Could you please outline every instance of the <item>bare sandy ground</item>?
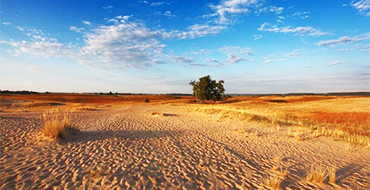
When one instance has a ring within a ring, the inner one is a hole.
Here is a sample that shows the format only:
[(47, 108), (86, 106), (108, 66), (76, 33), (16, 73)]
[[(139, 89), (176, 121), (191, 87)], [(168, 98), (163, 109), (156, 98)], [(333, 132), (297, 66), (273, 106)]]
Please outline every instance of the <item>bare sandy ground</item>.
[[(65, 140), (51, 141), (43, 137), (39, 132), (42, 126), (41, 113), (0, 113), (1, 123), (0, 189), (7, 189), (266, 189), (266, 179), (276, 175), (272, 168), (276, 166), (289, 172), (280, 185), (282, 189), (370, 189), (370, 149), (323, 137), (314, 138), (309, 135), (303, 139), (298, 140), (287, 135), (288, 126), (279, 127), (267, 124), (225, 118), (217, 114), (207, 114), (197, 111), (197, 105), (171, 105), (133, 104), (128, 106), (107, 108), (103, 110), (78, 112), (74, 113), (72, 121), (81, 131), (72, 133)], [(336, 168), (336, 183), (331, 185), (327, 182), (320, 184), (305, 181), (310, 168), (320, 165)]]

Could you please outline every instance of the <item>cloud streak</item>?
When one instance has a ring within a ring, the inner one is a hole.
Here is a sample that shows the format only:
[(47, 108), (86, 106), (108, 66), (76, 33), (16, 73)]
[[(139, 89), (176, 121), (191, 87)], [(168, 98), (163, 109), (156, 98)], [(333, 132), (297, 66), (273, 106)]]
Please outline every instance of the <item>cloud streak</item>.
[(327, 64), (328, 67), (341, 64), (345, 62), (342, 61), (335, 61)]
[(318, 46), (331, 47), (333, 47), (339, 45), (344, 45), (352, 43), (366, 40), (370, 39), (370, 33), (366, 33), (364, 34), (359, 35), (352, 37), (344, 36), (337, 39), (327, 40), (321, 41), (317, 43)]
[(220, 51), (226, 54), (230, 54), (247, 55), (253, 55), (251, 48), (247, 47), (242, 48), (244, 47), (234, 46), (226, 46), (219, 48)]
[(366, 17), (370, 17), (370, 0), (354, 0), (351, 2), (351, 6), (355, 8), (362, 14), (368, 16)]
[(268, 59), (263, 62), (263, 64), (268, 64), (274, 62), (283, 61), (287, 60), (283, 58), (279, 59)]
[(226, 27), (217, 25), (213, 25), (203, 24), (204, 25), (198, 24), (194, 24), (196, 25), (189, 26), (187, 31), (180, 31), (176, 30), (168, 32), (164, 31), (160, 32), (164, 39), (165, 38), (171, 38), (188, 39), (188, 38), (192, 39), (209, 35), (214, 35), (219, 33), (223, 30), (227, 28)]
[(317, 36), (326, 35), (330, 33), (322, 32), (318, 29), (316, 29), (311, 26), (302, 27), (302, 26), (295, 27), (289, 26), (283, 27), (279, 27), (275, 25), (271, 25), (270, 23), (264, 23), (257, 29), (260, 31), (272, 32), (279, 33), (286, 33), (303, 34), (307, 34), (310, 36)]

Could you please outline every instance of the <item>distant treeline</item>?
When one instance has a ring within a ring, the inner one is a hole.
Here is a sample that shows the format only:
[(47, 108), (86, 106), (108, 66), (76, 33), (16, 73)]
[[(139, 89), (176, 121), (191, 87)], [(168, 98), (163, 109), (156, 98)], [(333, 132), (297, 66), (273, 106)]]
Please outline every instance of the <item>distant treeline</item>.
[(0, 90), (0, 93), (3, 94), (39, 94), (39, 92), (29, 91), (25, 90), (19, 91), (14, 91), (4, 90)]
[[(277, 94), (229, 94), (229, 96), (305, 96), (310, 95), (315, 96), (313, 95), (328, 96), (370, 96), (370, 92), (331, 92), (327, 93), (297, 93)], [(122, 93), (114, 92), (116, 93), (111, 92), (105, 93), (101, 92), (99, 93), (81, 93), (81, 94), (85, 94), (106, 95), (161, 95), (182, 96), (192, 96), (192, 94), (175, 93), (159, 94), (138, 93)], [(0, 94), (19, 94), (23, 95), (32, 94), (40, 94), (44, 93), (47, 94), (52, 92), (39, 92), (24, 90), (18, 91), (0, 90)], [(78, 94), (80, 93), (72, 93), (74, 94)], [(71, 93), (67, 93), (65, 94), (69, 94)]]
[(295, 93), (277, 94), (231, 94), (229, 95), (236, 96), (316, 96), (314, 95), (319, 96), (370, 96), (370, 92), (330, 92), (328, 93)]

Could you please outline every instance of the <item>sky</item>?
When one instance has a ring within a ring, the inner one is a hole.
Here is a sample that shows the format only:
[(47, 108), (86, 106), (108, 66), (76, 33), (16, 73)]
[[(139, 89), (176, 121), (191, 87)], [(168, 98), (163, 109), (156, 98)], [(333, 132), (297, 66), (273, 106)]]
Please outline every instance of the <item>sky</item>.
[(42, 92), (107, 92), (132, 93), (192, 93), (191, 81), (209, 75), (215, 80), (224, 80), (225, 93), (249, 93), (253, 94), (274, 93), (298, 93), (311, 92), (315, 93), (338, 92), (370, 91), (370, 0), (181, 0), (53, 0), (1, 0), (0, 8), (0, 90), (28, 90)]

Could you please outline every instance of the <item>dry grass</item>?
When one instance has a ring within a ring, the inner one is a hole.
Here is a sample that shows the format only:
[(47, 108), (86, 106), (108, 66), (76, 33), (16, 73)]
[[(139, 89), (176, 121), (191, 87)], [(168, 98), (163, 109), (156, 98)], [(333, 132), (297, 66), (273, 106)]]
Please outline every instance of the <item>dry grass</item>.
[(284, 97), (238, 97), (239, 101), (231, 104), (205, 105), (198, 105), (196, 111), (207, 114), (219, 115), (218, 121), (236, 119), (244, 121), (261, 122), (276, 128), (277, 126), (293, 128), (288, 131), (288, 135), (300, 141), (304, 139), (314, 132), (314, 137), (323, 136), (331, 137), (336, 140), (343, 140), (352, 144), (364, 145), (370, 147), (370, 99), (367, 97), (341, 97), (311, 96)]
[(288, 175), (288, 171), (280, 166), (281, 158), (282, 157), (276, 157), (273, 160), (275, 163), (276, 164), (272, 167), (270, 172), (268, 173), (271, 173), (271, 176), (267, 179), (265, 181), (266, 186), (270, 189), (275, 189), (273, 190), (281, 189), (281, 183), (285, 180), (287, 175)]
[(329, 183), (335, 184), (336, 182), (336, 172), (337, 170), (334, 166), (328, 169)]
[(315, 130), (313, 134), (315, 138), (316, 137), (323, 136), (331, 137), (335, 139), (338, 139), (343, 140), (352, 144), (356, 144), (365, 146), (370, 147), (370, 137), (368, 136), (360, 135), (347, 132), (342, 130), (336, 129), (318, 128), (320, 129)]
[(0, 95), (2, 100), (25, 101), (23, 100), (42, 102), (50, 102), (69, 103), (73, 103), (96, 104), (109, 104), (130, 102), (137, 103), (145, 103), (143, 100), (148, 97), (152, 103), (153, 100), (154, 102), (174, 100), (178, 100), (179, 102), (188, 100), (193, 98), (189, 96), (183, 96), (161, 95), (108, 95), (86, 94), (80, 94), (58, 93), (53, 93), (49, 94), (31, 94), (27, 95), (5, 94)]
[(319, 183), (323, 183), (326, 179), (328, 176), (328, 171), (327, 167), (324, 166), (320, 164), (318, 165), (312, 165), (310, 170), (308, 174), (307, 175), (306, 180), (309, 182)]
[[(240, 96), (229, 99), (226, 103), (218, 103), (214, 105), (195, 105), (198, 109), (196, 111), (207, 114), (216, 114), (221, 115), (217, 121), (238, 119), (243, 121), (260, 122), (273, 126), (290, 127), (296, 126), (310, 128), (315, 125), (318, 130), (314, 132), (314, 136), (325, 136), (340, 140), (344, 140), (353, 144), (360, 144), (370, 147), (370, 101), (369, 97), (346, 97), (324, 96), (270, 96), (252, 97)], [(126, 104), (137, 103), (141, 104), (145, 98), (150, 98), (150, 104), (175, 103), (186, 104), (189, 100), (193, 100), (193, 97), (185, 96), (157, 95), (107, 95), (85, 94), (61, 94), (54, 93), (48, 94), (13, 95), (5, 94), (0, 97), (1, 112), (24, 111), (41, 111), (55, 107), (80, 111), (89, 110), (95, 110), (106, 104), (117, 106)], [(301, 141), (306, 134), (301, 131), (293, 129), (287, 134)], [(194, 105), (189, 104), (190, 108)]]
[(270, 189), (276, 190), (281, 189), (281, 182), (284, 180), (280, 180), (282, 179), (276, 176), (270, 176), (270, 178), (266, 179), (266, 186)]
[(309, 130), (309, 129), (301, 127), (292, 127), (288, 129), (287, 134), (288, 136), (292, 137), (297, 140), (299, 141), (304, 140), (304, 136)]
[(46, 136), (54, 139), (59, 138), (59, 137), (64, 138), (69, 130), (78, 130), (74, 127), (73, 127), (70, 121), (70, 111), (55, 109), (57, 110), (48, 110), (43, 113), (42, 117), (44, 124), (43, 128), (42, 129), (42, 133)]
[(341, 129), (340, 130), (348, 132), (348, 133), (362, 135), (366, 136), (370, 136), (370, 113), (364, 112), (343, 112), (337, 113), (333, 112), (335, 113), (314, 113), (307, 116), (307, 120), (314, 124), (324, 126), (327, 128)]

